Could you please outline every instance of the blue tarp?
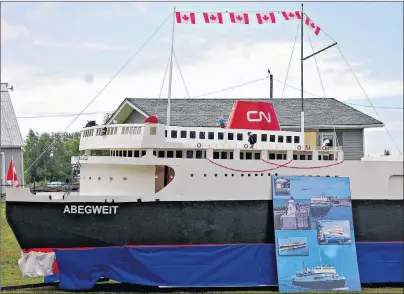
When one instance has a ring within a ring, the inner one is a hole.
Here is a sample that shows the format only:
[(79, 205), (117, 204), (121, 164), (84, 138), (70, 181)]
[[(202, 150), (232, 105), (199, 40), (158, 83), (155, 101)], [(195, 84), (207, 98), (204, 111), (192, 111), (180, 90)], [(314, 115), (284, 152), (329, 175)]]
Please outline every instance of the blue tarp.
[[(108, 278), (120, 282), (154, 286), (202, 287), (217, 286), (240, 286), (277, 285), (277, 279), (275, 249), (273, 244), (254, 244), (246, 245), (160, 246), (134, 247), (111, 247), (83, 250), (55, 250), (59, 271), (59, 288), (66, 290), (80, 290), (91, 289), (100, 277)], [(356, 243), (361, 283), (373, 283), (404, 282), (403, 261), (404, 243), (398, 242), (362, 243)]]

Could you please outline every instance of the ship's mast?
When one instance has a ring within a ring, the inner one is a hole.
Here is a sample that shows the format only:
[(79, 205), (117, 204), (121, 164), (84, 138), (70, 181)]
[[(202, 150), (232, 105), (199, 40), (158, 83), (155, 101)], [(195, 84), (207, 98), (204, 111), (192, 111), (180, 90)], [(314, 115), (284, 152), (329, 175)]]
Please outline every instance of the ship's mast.
[(304, 89), (303, 91), (304, 83), (304, 74), (303, 63), (304, 59), (303, 54), (303, 37), (304, 39), (303, 32), (303, 23), (304, 19), (303, 4), (301, 4), (301, 134), (303, 139), (304, 137), (304, 106), (303, 101)]
[(167, 118), (166, 125), (169, 126), (170, 126), (171, 103), (171, 98), (172, 78), (173, 61), (174, 45), (174, 31), (175, 27), (176, 11), (175, 7), (174, 6), (173, 17), (172, 35), (171, 42), (171, 47), (170, 60), (169, 77), (168, 92), (167, 111)]

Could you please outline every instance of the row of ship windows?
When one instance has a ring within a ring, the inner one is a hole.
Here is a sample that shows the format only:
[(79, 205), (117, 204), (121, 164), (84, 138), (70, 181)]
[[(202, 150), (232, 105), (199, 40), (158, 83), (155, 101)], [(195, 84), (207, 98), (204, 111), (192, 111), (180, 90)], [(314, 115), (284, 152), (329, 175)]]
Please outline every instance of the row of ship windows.
[[(141, 157), (147, 154), (145, 150), (111, 150), (111, 156), (118, 157)], [(153, 151), (153, 155), (162, 158), (183, 158), (183, 150), (160, 150), (158, 151)], [(206, 150), (186, 150), (185, 153), (187, 159), (206, 159)], [(261, 152), (244, 151), (240, 151), (240, 160), (261, 160)], [(230, 160), (234, 159), (234, 155), (233, 151), (213, 151), (213, 159), (230, 159)], [(287, 156), (286, 153), (277, 153), (269, 152), (268, 155), (269, 160), (287, 160)], [(312, 154), (293, 154), (293, 160), (312, 160)], [(334, 154), (323, 154), (318, 156), (318, 160), (334, 160)]]
[[(118, 131), (118, 127), (102, 127), (104, 128), (100, 128), (96, 129), (96, 136), (115, 135), (116, 135)], [(122, 127), (121, 132), (121, 134), (125, 135), (128, 134), (140, 134), (141, 132), (141, 127), (127, 126), (129, 127)], [(89, 130), (85, 130), (83, 133), (83, 137), (88, 137), (93, 136), (94, 132), (94, 128)]]
[[(300, 137), (298, 136), (291, 136), (275, 135), (261, 134), (260, 139), (261, 142), (265, 142), (292, 143), (292, 137), (293, 137), (293, 143), (298, 144), (300, 143)], [(179, 133), (179, 138), (197, 139), (197, 131), (189, 131), (189, 135), (187, 130), (180, 130)], [(224, 132), (207, 132), (207, 139), (212, 140), (218, 139), (219, 140), (224, 140), (225, 134)], [(235, 136), (237, 141), (243, 141), (243, 133), (236, 133), (238, 134), (231, 133), (227, 133), (227, 140), (234, 140)], [(170, 130), (170, 138), (178, 138), (178, 130)], [(200, 131), (198, 134), (198, 139), (206, 139), (206, 132)], [(258, 139), (257, 134), (253, 134), (253, 135), (258, 143)], [(165, 136), (168, 137), (168, 130), (165, 131)], [(277, 141), (276, 139), (277, 136)]]

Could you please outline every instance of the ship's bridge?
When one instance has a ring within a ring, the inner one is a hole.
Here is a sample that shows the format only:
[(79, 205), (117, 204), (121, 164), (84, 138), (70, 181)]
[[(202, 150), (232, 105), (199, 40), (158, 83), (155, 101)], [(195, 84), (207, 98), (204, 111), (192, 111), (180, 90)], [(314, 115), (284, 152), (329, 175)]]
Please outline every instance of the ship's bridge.
[[(230, 149), (249, 149), (250, 145), (248, 139), (251, 133), (257, 139), (253, 149), (264, 150), (285, 150), (308, 151), (313, 150), (313, 147), (304, 145), (304, 137), (301, 132), (279, 131), (270, 131), (199, 127), (200, 128), (190, 127), (167, 126), (163, 124), (118, 124), (114, 125), (110, 125), (90, 127), (84, 128), (81, 133), (80, 150), (142, 149), (217, 149), (221, 150)], [(315, 147), (316, 150), (327, 152), (342, 152), (341, 147), (324, 147)]]

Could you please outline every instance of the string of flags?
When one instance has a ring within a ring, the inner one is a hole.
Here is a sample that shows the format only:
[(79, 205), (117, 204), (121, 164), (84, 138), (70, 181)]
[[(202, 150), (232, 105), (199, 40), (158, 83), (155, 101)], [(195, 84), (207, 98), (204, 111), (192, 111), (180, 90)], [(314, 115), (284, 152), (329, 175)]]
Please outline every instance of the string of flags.
[[(196, 12), (176, 12), (176, 22), (182, 24), (196, 24)], [(204, 23), (209, 23), (224, 24), (223, 12), (202, 12)], [(256, 13), (255, 16), (258, 24), (273, 24), (277, 22), (276, 16), (276, 12), (265, 12), (261, 13)], [(242, 13), (228, 12), (230, 19), (230, 23), (241, 24), (250, 24), (250, 17), (249, 13)], [(294, 11), (290, 12), (282, 11), (281, 14), (284, 20), (301, 20), (302, 16), (300, 11)], [(304, 23), (313, 31), (315, 35), (319, 35), (321, 28), (316, 24), (305, 14), (305, 19)]]

